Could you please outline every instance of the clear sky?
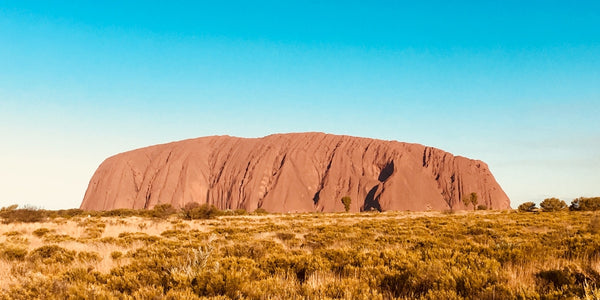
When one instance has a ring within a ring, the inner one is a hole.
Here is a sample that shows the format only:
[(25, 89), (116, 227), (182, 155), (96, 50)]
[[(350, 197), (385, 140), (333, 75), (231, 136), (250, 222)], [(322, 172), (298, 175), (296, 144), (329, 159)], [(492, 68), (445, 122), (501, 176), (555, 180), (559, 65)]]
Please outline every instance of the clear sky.
[(577, 196), (600, 196), (600, 1), (226, 1), (0, 1), (0, 205), (27, 204), (50, 209), (78, 207), (94, 170), (106, 157), (142, 146), (208, 135), (255, 137), (284, 132), (316, 131), (419, 143), (440, 148), (455, 154), (485, 161), (516, 207), (519, 203), (557, 196), (569, 202)]

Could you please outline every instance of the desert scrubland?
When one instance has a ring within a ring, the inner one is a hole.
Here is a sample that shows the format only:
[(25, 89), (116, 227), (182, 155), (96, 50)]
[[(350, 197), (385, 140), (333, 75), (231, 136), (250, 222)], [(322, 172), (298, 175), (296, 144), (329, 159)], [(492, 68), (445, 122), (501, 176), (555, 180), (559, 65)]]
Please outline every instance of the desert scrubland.
[(238, 299), (340, 298), (345, 299), (545, 299), (571, 298), (596, 299), (600, 296), (600, 219), (596, 212), (519, 212), (515, 211), (423, 212), (268, 214), (239, 211), (222, 212), (211, 210), (187, 214), (160, 207), (152, 211), (119, 210), (110, 212), (93, 213), (76, 210), (49, 212), (37, 217), (32, 209), (12, 218), (4, 210), (4, 223), (0, 225), (0, 297), (6, 299), (193, 299), (201, 298)]

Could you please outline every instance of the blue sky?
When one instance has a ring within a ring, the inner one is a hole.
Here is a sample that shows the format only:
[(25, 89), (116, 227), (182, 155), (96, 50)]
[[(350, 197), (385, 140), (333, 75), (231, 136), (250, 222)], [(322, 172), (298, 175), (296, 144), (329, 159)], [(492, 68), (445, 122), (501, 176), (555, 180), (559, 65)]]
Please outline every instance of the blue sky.
[(0, 205), (28, 204), (52, 209), (78, 207), (93, 171), (108, 155), (153, 144), (201, 136), (221, 134), (254, 137), (283, 132), (316, 131), (419, 143), (440, 148), (453, 153), (486, 161), (516, 208), (519, 203), (556, 196), (568, 201), (578, 196), (600, 196), (600, 33), (600, 1), (502, 1), (432, 1), (415, 3), (398, 1), (263, 1), (241, 2), (165, 1), (0, 1)]

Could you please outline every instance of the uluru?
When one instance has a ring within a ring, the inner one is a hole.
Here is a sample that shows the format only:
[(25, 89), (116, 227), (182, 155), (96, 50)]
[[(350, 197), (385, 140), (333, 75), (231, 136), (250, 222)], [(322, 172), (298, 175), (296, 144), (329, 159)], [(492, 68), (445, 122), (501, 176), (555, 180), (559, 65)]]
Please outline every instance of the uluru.
[(510, 201), (484, 162), (454, 155), (442, 150), (417, 144), (312, 132), (303, 133), (275, 134), (260, 138), (243, 138), (227, 136), (209, 136), (147, 147), (115, 155), (105, 160), (97, 169), (90, 181), (81, 206), (85, 210), (108, 210), (122, 208), (149, 209), (159, 204), (170, 204), (178, 208), (190, 202), (213, 204), (220, 209), (244, 209), (251, 212), (260, 207), (270, 212), (332, 212), (345, 211), (341, 197), (351, 196), (350, 212), (374, 210), (408, 210), (413, 211), (467, 209), (460, 199), (471, 193), (477, 193), (480, 204), (490, 209), (510, 209)]

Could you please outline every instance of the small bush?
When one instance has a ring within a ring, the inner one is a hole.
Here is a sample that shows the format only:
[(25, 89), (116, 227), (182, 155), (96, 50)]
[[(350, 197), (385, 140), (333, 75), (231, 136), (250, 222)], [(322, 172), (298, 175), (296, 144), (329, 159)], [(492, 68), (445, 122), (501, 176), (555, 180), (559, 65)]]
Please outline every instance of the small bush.
[(86, 212), (80, 209), (67, 209), (65, 210), (60, 210), (56, 211), (56, 216), (68, 219), (76, 216), (82, 216)]
[(123, 253), (119, 251), (114, 251), (110, 253), (112, 260), (117, 260), (123, 257)]
[(104, 211), (100, 214), (104, 217), (124, 217), (135, 216), (140, 214), (141, 213), (136, 210), (132, 209), (120, 208), (122, 209), (117, 209), (106, 211)]
[(248, 213), (245, 209), (241, 208), (239, 209), (235, 209), (234, 211), (234, 215), (247, 215)]
[(166, 218), (176, 213), (178, 211), (170, 204), (161, 204), (154, 206), (154, 207), (151, 211), (150, 215), (155, 218), (165, 219)]
[(535, 274), (540, 292), (545, 293), (554, 290), (564, 290), (576, 294), (580, 294), (577, 296), (582, 296), (583, 292), (581, 287), (589, 278), (580, 272), (568, 267), (560, 269), (543, 270)]
[(557, 198), (546, 198), (548, 199), (544, 199), (540, 204), (540, 208), (541, 207), (543, 211), (548, 212), (558, 211), (563, 210), (567, 207), (566, 203), (564, 201)]
[(190, 202), (185, 205), (182, 209), (183, 214), (184, 218), (189, 220), (198, 219), (210, 219), (214, 218), (219, 215), (219, 211), (214, 205), (206, 204), (201, 205), (195, 202)]
[(75, 258), (75, 251), (65, 249), (59, 246), (55, 245), (47, 245), (35, 249), (30, 253), (29, 258), (32, 262), (40, 261), (45, 264), (58, 263), (64, 264), (68, 264), (72, 262)]
[(47, 234), (51, 232), (54, 232), (54, 230), (51, 230), (47, 228), (43, 227), (37, 229), (32, 232), (33, 234), (34, 235), (38, 237), (42, 237)]
[(59, 243), (69, 241), (73, 241), (76, 239), (68, 235), (62, 234), (45, 234), (42, 238), (44, 242), (49, 243)]
[(254, 214), (262, 215), (263, 214), (268, 214), (268, 211), (260, 207), (254, 210)]
[(486, 210), (488, 209), (487, 205), (481, 204), (477, 206), (477, 210)]
[(86, 262), (97, 262), (102, 260), (101, 256), (96, 252), (93, 252), (84, 251), (77, 253), (77, 258), (79, 261)]
[(536, 208), (536, 204), (533, 202), (525, 202), (518, 206), (518, 210), (521, 212), (533, 212)]
[(28, 252), (25, 248), (10, 246), (5, 248), (0, 251), (0, 257), (10, 261), (16, 261), (14, 260), (20, 261), (24, 260)]

